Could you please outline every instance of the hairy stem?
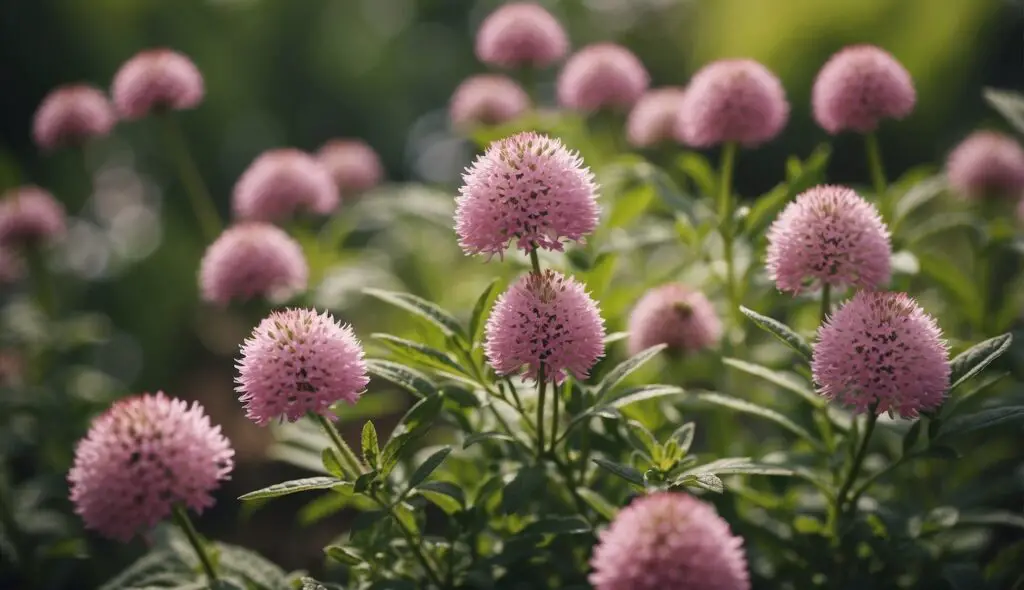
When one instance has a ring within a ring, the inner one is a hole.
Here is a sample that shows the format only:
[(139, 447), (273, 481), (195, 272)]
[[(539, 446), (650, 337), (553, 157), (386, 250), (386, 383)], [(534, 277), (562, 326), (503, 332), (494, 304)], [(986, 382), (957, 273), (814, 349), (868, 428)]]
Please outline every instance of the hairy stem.
[(530, 249), (530, 257), (532, 269), (532, 272), (538, 276), (542, 274), (536, 244)]
[(319, 424), (321, 428), (329, 437), (338, 451), (350, 475), (355, 478), (364, 473), (364, 469), (360, 460), (344, 440), (336, 428), (333, 422), (326, 417), (316, 412), (309, 412), (309, 417)]
[(878, 416), (873, 406), (868, 416), (866, 427), (858, 449), (851, 463), (850, 469), (836, 497), (836, 504), (837, 526), (849, 504), (847, 496), (856, 480), (862, 466)]

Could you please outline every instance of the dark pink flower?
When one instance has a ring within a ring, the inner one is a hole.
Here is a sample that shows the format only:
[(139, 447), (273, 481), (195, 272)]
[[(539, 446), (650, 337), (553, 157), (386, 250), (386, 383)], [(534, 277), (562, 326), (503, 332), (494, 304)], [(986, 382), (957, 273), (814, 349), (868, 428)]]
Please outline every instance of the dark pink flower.
[(1018, 199), (1024, 192), (1024, 151), (1016, 140), (1004, 134), (992, 131), (980, 131), (972, 134), (957, 146), (950, 154), (946, 165), (946, 173), (949, 183), (960, 195), (970, 198), (981, 198), (989, 196), (998, 196)]
[(297, 149), (284, 148), (266, 151), (256, 158), (238, 179), (233, 192), (233, 210), (238, 219), (274, 222), (285, 221), (297, 213), (306, 212), (329, 214), (337, 208), (340, 199), (339, 192), (327, 168), (311, 155)]
[(511, 2), (498, 8), (483, 21), (477, 33), (475, 50), (478, 59), (487, 64), (506, 68), (521, 67), (546, 67), (565, 56), (568, 50), (569, 44), (567, 36), (560, 23), (546, 10), (538, 4), (530, 2)]
[(456, 128), (467, 130), (479, 125), (497, 125), (517, 118), (530, 108), (530, 101), (525, 91), (513, 80), (507, 76), (495, 74), (483, 74), (467, 78), (458, 86), (452, 96), (449, 106), (450, 119)]
[(935, 320), (905, 293), (874, 292), (860, 291), (834, 313), (819, 330), (812, 361), (812, 373), (820, 395), (864, 414), (877, 405), (875, 412), (897, 413), (903, 418), (916, 418), (919, 412), (939, 408), (949, 390), (950, 370), (947, 345)]
[(823, 129), (833, 135), (845, 130), (866, 133), (874, 131), (882, 119), (901, 119), (911, 114), (916, 102), (916, 94), (910, 74), (891, 54), (878, 47), (869, 45), (858, 45), (845, 48), (832, 56), (822, 68), (817, 77), (812, 90), (812, 101), (814, 118)]
[(199, 277), (202, 296), (207, 301), (225, 306), (232, 300), (246, 301), (254, 297), (264, 297), (276, 301), (282, 301), (307, 288), (308, 268), (301, 246), (283, 230), (270, 224), (261, 222), (247, 222), (227, 229), (208, 248), (201, 262)]
[(194, 108), (202, 101), (205, 92), (203, 77), (195, 65), (187, 56), (169, 49), (153, 49), (139, 53), (123, 64), (114, 77), (111, 94), (118, 114), (124, 119), (130, 120), (142, 118), (154, 112), (170, 110), (186, 110)]
[(782, 85), (778, 78), (762, 64), (748, 59), (730, 59), (713, 62), (696, 73), (687, 88), (677, 128), (677, 138), (684, 143), (697, 147), (708, 147), (728, 142), (734, 142), (751, 148), (774, 139), (782, 130), (788, 121), (790, 108)]
[(330, 314), (308, 309), (291, 309), (274, 312), (262, 321), (241, 347), (241, 358), (237, 364), (239, 372), (236, 389), (245, 407), (247, 417), (262, 426), (278, 418), (294, 421), (311, 412), (331, 417), (330, 407), (341, 400), (353, 405), (361, 396), (369, 381), (363, 350), (351, 327), (338, 324)]
[(66, 229), (65, 208), (47, 191), (39, 187), (31, 185), (24, 185), (7, 191), (0, 199), (0, 246), (14, 248), (18, 248), (52, 242), (64, 236)]
[(384, 175), (383, 166), (377, 153), (364, 141), (353, 139), (336, 139), (326, 142), (317, 153), (317, 158), (332, 177), (341, 195), (346, 198), (352, 197), (375, 187), (380, 183)]
[(743, 550), (743, 539), (733, 535), (727, 522), (717, 514), (713, 506), (684, 493), (659, 492), (635, 499), (630, 505), (620, 511), (607, 529), (601, 532), (590, 562), (593, 569), (588, 581), (598, 590), (749, 590), (750, 583), (746, 557)]
[(767, 266), (769, 275), (779, 290), (798, 293), (807, 288), (817, 288), (824, 284), (840, 287), (851, 286), (863, 289), (873, 289), (888, 283), (891, 273), (891, 249), (889, 233), (876, 208), (847, 187), (822, 185), (810, 189), (800, 195), (782, 211), (768, 231)]
[(559, 140), (530, 132), (525, 132), (494, 142), (463, 175), (464, 184), (456, 201), (456, 229), (462, 249), (468, 254), (502, 255), (510, 241), (523, 250), (540, 248), (562, 251), (562, 240), (580, 241), (596, 228), (599, 212), (593, 175), (584, 165), (579, 155), (566, 149)]
[(218, 426), (212, 426), (201, 405), (165, 396), (160, 392), (120, 400), (94, 421), (87, 435), (76, 446), (74, 464), (68, 475), (71, 501), (87, 527), (115, 540), (126, 542), (137, 534), (145, 533), (170, 516), (174, 505), (182, 505), (198, 513), (214, 504), (212, 493), (232, 470), (234, 452)]
[(548, 270), (541, 275), (531, 273), (522, 277), (497, 299), (486, 325), (485, 352), (490, 364), (499, 375), (513, 374), (526, 366), (526, 377), (538, 380), (542, 365), (545, 381), (560, 383), (570, 374), (576, 379), (584, 380), (595, 363), (603, 356), (605, 329), (598, 307), (579, 282), (554, 271)]
[(628, 325), (628, 347), (630, 354), (634, 355), (657, 344), (667, 344), (669, 348), (687, 352), (695, 352), (714, 346), (721, 337), (722, 327), (718, 315), (704, 294), (677, 283), (670, 283), (647, 291), (636, 304), (631, 313)]
[(674, 140), (682, 107), (685, 89), (675, 87), (667, 87), (652, 90), (643, 95), (630, 112), (627, 122), (627, 138), (632, 145), (638, 147), (648, 147), (663, 142)]
[(637, 56), (623, 46), (611, 43), (599, 43), (587, 46), (572, 55), (563, 67), (557, 81), (557, 93), (560, 104), (566, 107), (587, 112), (603, 109), (630, 109), (648, 88), (650, 80), (647, 70)]
[(51, 151), (62, 147), (78, 145), (97, 137), (106, 136), (114, 126), (116, 119), (112, 106), (106, 96), (96, 88), (81, 84), (60, 86), (49, 93), (40, 104), (35, 113), (33, 124), (33, 138), (38, 147), (45, 151)]

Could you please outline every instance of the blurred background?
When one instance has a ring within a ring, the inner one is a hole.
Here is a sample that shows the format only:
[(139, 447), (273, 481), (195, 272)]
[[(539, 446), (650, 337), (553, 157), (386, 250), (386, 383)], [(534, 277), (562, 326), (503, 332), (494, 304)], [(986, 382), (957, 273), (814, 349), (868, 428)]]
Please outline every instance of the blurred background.
[[(152, 121), (122, 124), (109, 140), (50, 156), (40, 154), (30, 140), (31, 117), (43, 96), (58, 84), (82, 81), (106, 88), (119, 65), (140, 50), (165, 45), (191, 56), (205, 76), (208, 95), (201, 107), (180, 117), (203, 175), (226, 217), (233, 182), (257, 154), (271, 147), (292, 146), (312, 151), (332, 137), (361, 137), (379, 152), (392, 183), (411, 183), (387, 193), (398, 198), (408, 189), (455, 195), (460, 172), (473, 157), (477, 146), (454, 133), (447, 120), (448, 97), (461, 79), (484, 70), (473, 55), (473, 35), (480, 21), (501, 2), (493, 0), (179, 0), (170, 3), (124, 0), (2, 0), (0, 16), (0, 190), (30, 182), (49, 188), (77, 217), (58, 258), (63, 307), (92, 311), (98, 345), (80, 359), (86, 388), (124, 392), (163, 390), (184, 398), (201, 399), (238, 448), (238, 468), (215, 510), (201, 518), (200, 529), (230, 541), (242, 540), (289, 568), (317, 566), (320, 546), (340, 527), (336, 522), (306, 535), (289, 535), (298, 545), (280, 544), (281, 528), (292, 527), (296, 503), (283, 499), (236, 524), (239, 494), (281, 477), (281, 464), (268, 465), (265, 456), (270, 435), (245, 420), (232, 393), (232, 359), (253, 318), (210, 310), (197, 301), (196, 268), (205, 246)], [(568, 29), (574, 47), (614, 39), (633, 49), (647, 65), (655, 85), (683, 85), (700, 66), (720, 57), (748, 57), (760, 61), (781, 76), (792, 104), (792, 118), (782, 138), (741, 157), (736, 187), (745, 196), (761, 195), (781, 180), (788, 154), (806, 158), (826, 137), (809, 115), (810, 88), (817, 70), (833, 52), (852, 43), (874, 43), (892, 52), (914, 75), (919, 105), (905, 123), (883, 126), (879, 137), (890, 179), (921, 163), (939, 164), (957, 141), (978, 125), (1002, 125), (980, 96), (985, 85), (1020, 90), (1024, 85), (1024, 7), (1005, 0), (549, 0), (544, 2)], [(451, 285), (451, 264), (477, 268), (481, 282), (492, 272), (461, 256), (441, 209), (434, 224), (382, 243), (352, 235), (347, 254), (311, 259), (315, 279), (325, 279), (314, 300), (347, 319), (358, 316), (360, 334), (383, 330), (394, 320), (376, 304), (351, 300), (366, 285), (409, 290), (466, 311), (485, 282)], [(836, 138), (828, 178), (836, 183), (866, 180), (860, 137)], [(540, 93), (552, 105), (555, 69), (543, 76)], [(383, 408), (400, 409), (405, 399), (383, 398)]]

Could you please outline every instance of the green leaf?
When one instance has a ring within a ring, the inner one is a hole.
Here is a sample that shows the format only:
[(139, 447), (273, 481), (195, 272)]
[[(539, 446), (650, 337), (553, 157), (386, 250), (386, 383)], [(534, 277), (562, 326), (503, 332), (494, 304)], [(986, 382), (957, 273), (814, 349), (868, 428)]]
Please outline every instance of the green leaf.
[(628, 225), (642, 215), (654, 200), (656, 192), (649, 183), (636, 183), (619, 194), (612, 201), (611, 211), (604, 225), (609, 228), (622, 228)]
[(982, 512), (961, 513), (957, 523), (962, 526), (1006, 526), (1024, 530), (1024, 517), (1019, 513), (1002, 510), (991, 510)]
[(499, 432), (492, 431), (472, 434), (465, 439), (463, 443), (463, 449), (467, 449), (475, 444), (488, 440), (514, 441), (515, 440), (512, 436)]
[(446, 311), (434, 303), (408, 293), (394, 292), (368, 288), (362, 291), (367, 294), (399, 308), (403, 309), (424, 319), (440, 329), (445, 335), (462, 337), (465, 341), (465, 334), (459, 321)]
[(345, 565), (353, 566), (361, 564), (364, 560), (352, 550), (338, 545), (328, 545), (323, 550), (328, 557)]
[(622, 395), (615, 398), (606, 404), (609, 408), (620, 409), (635, 403), (664, 397), (684, 394), (686, 392), (682, 388), (670, 385), (644, 385), (626, 390)]
[(635, 449), (647, 455), (647, 457), (656, 460), (660, 453), (661, 447), (653, 434), (642, 424), (635, 420), (630, 420), (626, 423), (628, 435), (628, 438)]
[(959, 393), (944, 404), (941, 409), (942, 415), (946, 417), (953, 415), (962, 404), (1010, 375), (1009, 372), (1005, 371), (986, 375), (969, 388), (961, 389)]
[(428, 478), (443, 462), (452, 451), (451, 447), (445, 447), (440, 449), (428, 457), (413, 473), (410, 477), (408, 488), (413, 489)]
[(365, 463), (374, 469), (379, 467), (380, 452), (377, 433), (372, 422), (368, 420), (364, 425), (362, 430), (361, 441), (362, 452)]
[(612, 344), (626, 339), (629, 335), (629, 332), (614, 332), (606, 335), (603, 340), (605, 346), (607, 347)]
[(717, 475), (765, 475), (792, 476), (796, 473), (791, 469), (781, 465), (755, 463), (748, 457), (739, 457), (737, 458), (723, 458), (688, 470), (681, 475), (696, 475), (702, 473), (709, 473)]
[(602, 495), (595, 491), (588, 488), (581, 487), (576, 490), (578, 495), (593, 509), (604, 518), (609, 521), (614, 519), (618, 511), (618, 509), (605, 499)]
[(366, 491), (370, 489), (371, 484), (375, 482), (379, 477), (379, 472), (375, 471), (370, 471), (370, 472), (359, 475), (353, 486), (353, 492), (357, 494), (365, 493)]
[(957, 303), (961, 311), (974, 325), (979, 323), (983, 312), (981, 304), (981, 299), (976, 282), (955, 265), (934, 255), (924, 252), (917, 252), (919, 262), (922, 274), (930, 278)]
[(818, 409), (823, 407), (827, 404), (822, 397), (816, 394), (810, 386), (805, 381), (795, 374), (787, 372), (777, 371), (764, 366), (733, 358), (723, 358), (723, 363), (740, 371), (762, 379), (798, 395)]
[(779, 412), (761, 406), (745, 400), (712, 392), (698, 393), (694, 397), (700, 401), (727, 408), (766, 419), (775, 423), (810, 443), (814, 448), (820, 451), (825, 451), (821, 442), (815, 438), (806, 430)]
[(939, 174), (930, 176), (918, 182), (903, 194), (894, 207), (894, 230), (912, 212), (941, 194), (947, 185), (944, 175)]
[(604, 469), (634, 485), (643, 488), (645, 485), (643, 474), (635, 468), (600, 458), (593, 458), (592, 461)]
[(325, 447), (321, 453), (321, 460), (324, 467), (330, 474), (338, 478), (345, 478), (345, 472), (340, 461), (337, 450), (332, 447)]
[(568, 535), (589, 533), (593, 530), (588, 523), (580, 517), (576, 516), (561, 516), (557, 517), (545, 517), (526, 526), (519, 534), (521, 536), (550, 535)]
[(544, 469), (538, 466), (529, 466), (519, 470), (515, 476), (505, 487), (502, 493), (501, 508), (503, 513), (511, 514), (520, 512), (544, 485), (546, 481), (546, 477)]
[(465, 505), (465, 496), (461, 488), (452, 483), (445, 481), (431, 481), (422, 484), (417, 488), (416, 493), (420, 494), (437, 505), (448, 514), (454, 514), (464, 509)]
[(368, 372), (372, 375), (386, 380), (405, 389), (416, 396), (423, 397), (437, 396), (438, 390), (436, 386), (425, 374), (395, 362), (376, 359), (371, 359), (366, 362)]
[(127, 588), (142, 587), (152, 585), (162, 579), (172, 582), (179, 579), (182, 584), (192, 578), (192, 573), (186, 564), (180, 561), (174, 553), (170, 551), (158, 549), (144, 555), (137, 560), (115, 577), (102, 586), (99, 590), (122, 590)]
[(379, 341), (393, 351), (409, 360), (434, 368), (451, 371), (469, 376), (469, 372), (445, 352), (421, 343), (397, 337), (389, 334), (376, 333), (371, 335), (372, 339)]
[(635, 371), (667, 347), (665, 344), (660, 344), (642, 351), (613, 368), (603, 380), (599, 384), (596, 394), (597, 403), (600, 403), (611, 391), (616, 386), (630, 374)]
[(984, 88), (983, 95), (986, 101), (1006, 119), (1016, 129), (1018, 133), (1024, 133), (1024, 96), (1016, 92), (991, 88)]
[(474, 306), (469, 324), (469, 335), (471, 344), (478, 343), (485, 321), (485, 315), (494, 297), (500, 279), (493, 279), (478, 298)]
[(935, 439), (939, 441), (951, 437), (956, 437), (1009, 422), (1024, 421), (1024, 406), (1005, 406), (983, 410), (975, 413), (955, 416), (942, 424)]
[(685, 455), (689, 450), (693, 443), (695, 432), (695, 424), (692, 422), (688, 422), (683, 424), (672, 433), (671, 438), (677, 441), (680, 452)]
[(1004, 334), (976, 344), (953, 359), (950, 364), (951, 374), (950, 378), (951, 384), (950, 391), (954, 390), (968, 380), (979, 373), (1009, 349), (1012, 342), (1012, 334)]
[(260, 498), (268, 498), (282, 496), (305, 491), (324, 489), (328, 489), (346, 482), (334, 477), (309, 477), (275, 484), (265, 488), (245, 494), (239, 497), (240, 500), (252, 500)]
[(781, 322), (772, 318), (762, 315), (741, 305), (740, 311), (762, 329), (770, 333), (797, 352), (808, 361), (812, 358), (813, 352), (811, 347), (806, 340), (790, 328)]
[(277, 590), (288, 586), (287, 574), (277, 565), (256, 552), (240, 546), (216, 543), (217, 556), (217, 566), (221, 573), (227, 576), (237, 578), (242, 582), (241, 589)]
[(704, 196), (713, 196), (717, 194), (717, 175), (706, 158), (698, 152), (685, 152), (678, 157), (677, 162), (679, 169), (692, 179)]
[(680, 478), (672, 485), (679, 486), (695, 487), (718, 493), (724, 493), (724, 484), (719, 477), (711, 473), (702, 472), (700, 473), (693, 473)]

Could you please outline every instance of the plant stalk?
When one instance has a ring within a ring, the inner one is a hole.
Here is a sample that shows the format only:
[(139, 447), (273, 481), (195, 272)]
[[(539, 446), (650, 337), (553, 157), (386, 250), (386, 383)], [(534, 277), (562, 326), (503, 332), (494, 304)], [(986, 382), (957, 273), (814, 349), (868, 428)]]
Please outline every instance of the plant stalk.
[(220, 233), (223, 226), (215, 205), (204, 182), (178, 122), (171, 113), (167, 113), (161, 117), (165, 132), (166, 143), (178, 165), (180, 178), (191, 202), (191, 206), (207, 242), (212, 243)]
[(218, 579), (212, 560), (206, 550), (203, 541), (194, 527), (185, 509), (177, 504), (173, 509), (173, 517), (176, 523), (186, 536), (188, 541), (195, 551), (200, 561), (204, 571), (211, 585), (215, 585)]
[(309, 416), (320, 425), (321, 429), (326, 433), (331, 440), (338, 451), (349, 473), (354, 479), (365, 472), (361, 462), (340, 434), (331, 420), (321, 414), (314, 412), (309, 412)]
[(866, 154), (873, 187), (876, 194), (876, 199), (879, 204), (883, 204), (886, 191), (887, 183), (878, 140), (875, 131), (864, 134)]
[(831, 285), (828, 283), (824, 283), (822, 290), (821, 299), (820, 321), (823, 325), (830, 313), (831, 299)]
[(544, 418), (545, 401), (547, 386), (547, 382), (543, 362), (538, 370), (538, 401), (536, 421), (537, 421), (537, 452), (538, 458), (543, 457), (546, 441), (545, 435)]
[(848, 504), (847, 500), (847, 496), (856, 480), (867, 452), (870, 440), (878, 418), (874, 405), (869, 409), (869, 413), (864, 434), (853, 460), (847, 476), (837, 495), (836, 499), (837, 527), (839, 521), (841, 521)]
[(371, 493), (370, 497), (383, 509), (387, 512), (392, 519), (399, 527), (409, 547), (423, 568), (430, 579), (439, 589), (443, 589), (445, 586), (440, 575), (436, 572), (431, 562), (423, 552), (419, 542), (414, 534), (398, 516), (392, 505), (382, 499), (375, 493)]
[(532, 269), (533, 273), (539, 276), (543, 273), (542, 272), (539, 261), (539, 257), (537, 253), (537, 248), (535, 244), (530, 251), (530, 257)]
[(735, 275), (734, 246), (735, 229), (733, 225), (734, 205), (732, 195), (732, 182), (738, 145), (734, 142), (727, 142), (723, 146), (721, 155), (718, 206), (720, 229), (723, 244), (726, 273), (725, 279), (727, 295), (730, 305), (730, 314), (737, 326), (741, 320), (738, 315), (739, 301)]

